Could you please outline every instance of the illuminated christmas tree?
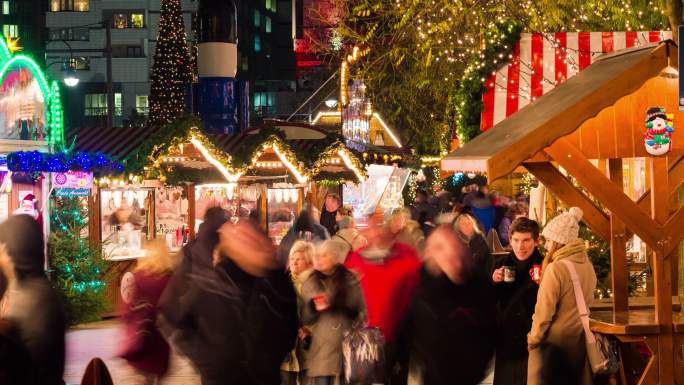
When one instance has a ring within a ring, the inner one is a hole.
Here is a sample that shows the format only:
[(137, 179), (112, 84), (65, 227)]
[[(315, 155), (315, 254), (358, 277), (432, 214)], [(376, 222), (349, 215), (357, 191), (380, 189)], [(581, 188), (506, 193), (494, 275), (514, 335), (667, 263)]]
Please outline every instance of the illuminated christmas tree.
[(109, 305), (106, 296), (105, 289), (104, 274), (107, 264), (102, 255), (102, 244), (88, 241), (88, 206), (86, 197), (55, 197), (52, 202), (50, 219), (51, 231), (48, 244), (49, 266), (49, 274), (54, 286), (61, 291), (64, 297), (67, 317), (70, 324), (74, 324), (97, 320)]
[(190, 62), (180, 0), (162, 0), (158, 33), (152, 73), (152, 79), (149, 106), (150, 107), (148, 125), (157, 126), (168, 124), (184, 112), (185, 108), (185, 84), (191, 80)]

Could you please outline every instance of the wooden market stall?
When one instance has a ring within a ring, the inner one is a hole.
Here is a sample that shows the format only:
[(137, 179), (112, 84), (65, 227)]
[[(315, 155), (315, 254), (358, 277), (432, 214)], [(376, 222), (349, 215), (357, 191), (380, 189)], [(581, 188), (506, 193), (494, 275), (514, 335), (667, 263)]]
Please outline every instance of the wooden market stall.
[[(567, 204), (583, 208), (585, 223), (611, 245), (611, 276), (613, 296), (612, 309), (592, 312), (592, 329), (614, 335), (622, 342), (623, 360), (620, 381), (625, 384), (684, 384), (684, 317), (673, 310), (673, 297), (677, 292), (678, 245), (684, 237), (684, 209), (679, 207), (675, 194), (684, 180), (684, 112), (678, 110), (678, 78), (677, 47), (672, 41), (618, 52), (603, 57), (586, 69), (444, 158), (441, 168), (453, 171), (486, 171), (489, 180), (500, 179), (522, 165)], [(654, 286), (654, 298), (641, 299), (639, 309), (631, 307), (636, 302), (628, 296), (628, 266), (625, 243), (632, 232), (649, 246)], [(648, 154), (644, 140), (646, 112), (651, 107), (662, 107), (672, 118), (674, 129), (671, 142), (671, 151), (659, 156)], [(623, 164), (635, 158), (645, 158), (650, 189), (636, 201), (628, 196), (624, 185)], [(645, 343), (651, 352), (643, 365), (629, 359), (628, 348), (632, 343)]]
[(316, 204), (316, 192), (322, 190), (317, 183), (318, 178), (360, 181), (366, 176), (359, 157), (347, 148), (336, 134), (299, 124), (269, 125), (252, 129), (237, 135), (207, 134), (200, 129), (199, 121), (188, 117), (161, 129), (76, 130), (67, 134), (78, 150), (103, 152), (124, 163), (129, 174), (126, 178), (100, 178), (90, 198), (91, 234), (94, 240), (103, 242), (104, 253), (112, 262), (107, 280), (110, 299), (116, 308), (120, 300), (119, 289), (121, 276), (135, 267), (136, 259), (145, 255), (148, 243), (156, 239), (164, 239), (170, 250), (175, 253), (194, 236), (207, 209), (214, 206), (223, 207), (237, 217), (251, 217), (259, 220), (276, 244), (289, 228), (305, 203)]

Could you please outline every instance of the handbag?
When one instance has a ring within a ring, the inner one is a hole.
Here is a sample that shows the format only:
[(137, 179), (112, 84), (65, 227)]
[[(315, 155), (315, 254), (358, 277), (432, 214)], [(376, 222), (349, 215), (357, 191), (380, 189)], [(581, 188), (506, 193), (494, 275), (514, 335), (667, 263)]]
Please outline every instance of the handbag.
[(384, 375), (385, 355), (384, 348), (385, 342), (381, 332), (377, 327), (369, 327), (357, 326), (348, 331), (344, 335), (342, 345), (342, 361), (343, 384), (365, 384), (384, 383)]
[(619, 360), (615, 343), (609, 339), (609, 337), (598, 333), (594, 333), (590, 330), (589, 323), (589, 314), (576, 270), (572, 262), (565, 260), (561, 260), (567, 268), (570, 274), (573, 285), (573, 289), (580, 318), (585, 334), (585, 340), (587, 356), (593, 373), (597, 375), (610, 374), (618, 373), (619, 368)]

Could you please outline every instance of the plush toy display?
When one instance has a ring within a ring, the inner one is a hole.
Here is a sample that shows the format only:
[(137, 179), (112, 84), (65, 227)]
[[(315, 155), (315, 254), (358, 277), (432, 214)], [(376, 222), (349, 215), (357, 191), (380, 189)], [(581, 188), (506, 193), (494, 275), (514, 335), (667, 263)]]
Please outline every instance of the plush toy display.
[(656, 156), (664, 155), (672, 150), (672, 133), (674, 132), (673, 123), (673, 114), (667, 114), (664, 108), (660, 107), (652, 107), (647, 110), (646, 121), (645, 127), (648, 129), (644, 135), (644, 142), (646, 150), (649, 154)]

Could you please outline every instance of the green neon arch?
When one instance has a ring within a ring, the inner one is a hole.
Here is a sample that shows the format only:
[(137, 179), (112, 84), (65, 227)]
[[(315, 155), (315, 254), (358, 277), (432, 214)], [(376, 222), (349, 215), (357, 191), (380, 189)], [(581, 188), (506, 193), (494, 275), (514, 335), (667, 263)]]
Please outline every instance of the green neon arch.
[(11, 53), (5, 39), (0, 39), (0, 85), (10, 70), (16, 67), (21, 66), (28, 68), (37, 80), (40, 89), (43, 96), (46, 109), (46, 123), (48, 139), (49, 144), (54, 148), (64, 145), (64, 133), (63, 116), (61, 98), (58, 84), (55, 80), (50, 84), (45, 74), (34, 60), (30, 57), (22, 54), (14, 55)]

